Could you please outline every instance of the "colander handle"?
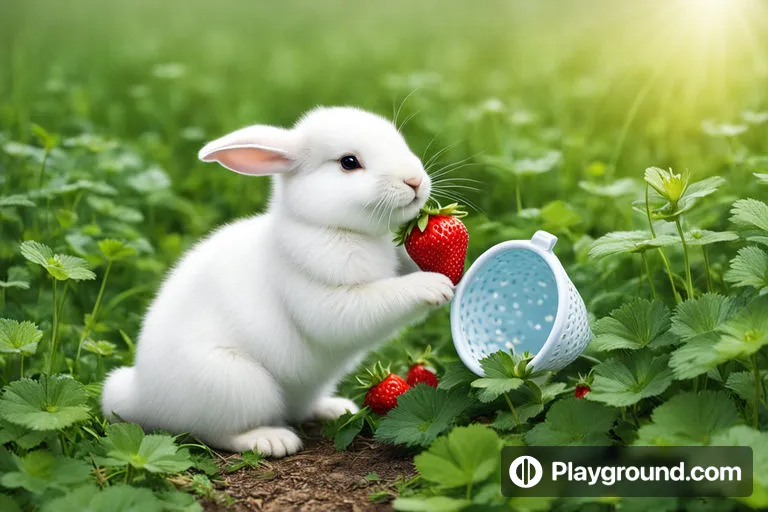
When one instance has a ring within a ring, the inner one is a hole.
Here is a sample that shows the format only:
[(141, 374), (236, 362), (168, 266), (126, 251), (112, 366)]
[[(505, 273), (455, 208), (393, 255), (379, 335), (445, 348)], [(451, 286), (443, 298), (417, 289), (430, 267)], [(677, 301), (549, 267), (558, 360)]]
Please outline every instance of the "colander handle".
[(541, 249), (547, 252), (551, 252), (553, 248), (557, 242), (558, 238), (550, 233), (540, 230), (533, 235), (531, 239), (531, 243)]

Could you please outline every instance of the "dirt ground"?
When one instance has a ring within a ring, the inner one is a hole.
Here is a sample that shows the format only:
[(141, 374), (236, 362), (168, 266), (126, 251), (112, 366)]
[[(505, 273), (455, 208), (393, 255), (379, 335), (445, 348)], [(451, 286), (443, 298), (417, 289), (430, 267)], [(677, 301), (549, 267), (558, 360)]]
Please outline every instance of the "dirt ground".
[[(223, 478), (227, 485), (220, 489), (234, 499), (234, 505), (227, 507), (210, 503), (204, 505), (207, 512), (232, 511), (300, 511), (305, 512), (324, 511), (378, 511), (391, 510), (390, 502), (395, 497), (398, 483), (415, 475), (412, 460), (406, 452), (368, 439), (357, 437), (347, 451), (336, 452), (332, 439), (324, 438), (317, 426), (310, 426), (306, 428), (305, 449), (293, 456), (278, 460), (270, 460), (265, 467), (255, 469), (247, 468), (228, 474), (222, 470)], [(376, 494), (378, 503), (371, 501), (371, 494)]]

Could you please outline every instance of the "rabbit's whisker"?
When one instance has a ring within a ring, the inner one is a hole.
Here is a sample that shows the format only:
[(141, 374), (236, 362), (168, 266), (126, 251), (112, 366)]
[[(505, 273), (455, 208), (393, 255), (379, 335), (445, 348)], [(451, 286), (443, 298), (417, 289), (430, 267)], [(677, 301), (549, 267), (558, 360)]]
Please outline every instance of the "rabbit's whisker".
[(393, 121), (393, 125), (397, 126), (399, 115), (403, 106), (409, 98), (419, 90), (419, 87), (417, 87), (412, 90), (403, 98), (394, 114)]
[(398, 128), (397, 127), (398, 132), (402, 132), (403, 128), (407, 125), (407, 123), (422, 111), (423, 110), (419, 109), (408, 116)]
[(448, 145), (438, 151), (426, 162), (424, 166), (427, 171), (431, 168), (440, 156), (450, 149), (458, 145), (461, 141), (456, 142)]

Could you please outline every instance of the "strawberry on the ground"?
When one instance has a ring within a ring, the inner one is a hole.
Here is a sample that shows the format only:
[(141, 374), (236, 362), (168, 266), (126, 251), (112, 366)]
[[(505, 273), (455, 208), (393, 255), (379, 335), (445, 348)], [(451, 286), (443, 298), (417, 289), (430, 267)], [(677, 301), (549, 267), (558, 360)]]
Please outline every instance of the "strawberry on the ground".
[(379, 361), (372, 370), (367, 370), (368, 375), (364, 378), (358, 377), (358, 381), (363, 387), (368, 389), (363, 404), (369, 407), (375, 412), (379, 414), (384, 415), (397, 405), (397, 398), (410, 388), (407, 382), (397, 375), (390, 372), (389, 367), (385, 368)]
[(408, 359), (408, 363), (409, 369), (406, 378), (408, 385), (412, 387), (420, 383), (423, 383), (436, 388), (438, 384), (438, 379), (433, 369), (428, 366), (430, 363), (429, 358), (431, 355), (431, 346), (427, 346), (426, 350), (420, 356), (414, 357), (409, 354)]
[(457, 285), (463, 274), (469, 238), (467, 228), (459, 219), (467, 214), (455, 203), (444, 207), (439, 206), (422, 208), (418, 217), (403, 225), (399, 230), (395, 239), (399, 244), (403, 244), (408, 254), (419, 267), (423, 271), (442, 273), (451, 279)]

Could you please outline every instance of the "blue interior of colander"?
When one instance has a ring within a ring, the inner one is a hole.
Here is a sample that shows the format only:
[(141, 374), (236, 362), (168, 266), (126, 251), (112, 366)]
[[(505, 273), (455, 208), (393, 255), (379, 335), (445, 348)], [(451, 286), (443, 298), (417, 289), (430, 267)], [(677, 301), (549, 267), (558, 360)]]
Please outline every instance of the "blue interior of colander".
[(518, 353), (529, 351), (533, 354), (537, 354), (546, 341), (553, 327), (558, 305), (558, 293), (554, 274), (543, 258), (533, 251), (522, 248), (505, 250), (484, 263), (480, 268), (473, 272), (461, 298), (459, 315), (461, 328), (470, 353), (477, 360), (501, 349)]

